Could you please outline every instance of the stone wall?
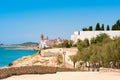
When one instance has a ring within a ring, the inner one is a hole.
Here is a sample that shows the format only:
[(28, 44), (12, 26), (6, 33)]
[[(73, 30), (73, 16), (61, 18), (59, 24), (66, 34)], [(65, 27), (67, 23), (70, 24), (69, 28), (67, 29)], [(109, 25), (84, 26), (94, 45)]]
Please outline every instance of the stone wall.
[(120, 73), (120, 69), (116, 69), (108, 68), (100, 68), (100, 72), (115, 72)]
[(24, 66), (22, 67), (14, 67), (4, 68), (0, 69), (0, 79), (10, 77), (8, 76), (16, 75), (29, 74), (51, 74), (55, 73), (59, 71), (61, 72), (62, 71), (75, 71), (71, 69), (61, 68), (54, 67), (42, 66)]

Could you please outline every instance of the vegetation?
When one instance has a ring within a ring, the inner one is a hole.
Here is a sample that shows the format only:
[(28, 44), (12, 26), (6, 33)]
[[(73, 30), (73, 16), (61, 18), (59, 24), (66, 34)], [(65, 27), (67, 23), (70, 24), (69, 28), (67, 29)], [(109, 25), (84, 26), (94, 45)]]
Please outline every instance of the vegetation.
[(70, 56), (71, 61), (72, 60), (74, 68), (75, 70), (75, 65), (78, 60), (78, 59), (77, 55), (74, 55)]
[[(119, 21), (118, 19), (114, 25), (112, 25), (111, 30), (108, 24), (106, 27), (106, 29), (107, 31), (112, 30), (120, 30), (120, 18)], [(104, 31), (105, 29), (105, 27), (103, 23), (101, 27), (100, 24), (101, 23), (97, 23), (95, 27), (95, 30), (98, 31)], [(86, 31), (93, 31), (93, 30), (92, 26), (87, 27), (89, 28), (84, 28), (81, 30)]]
[(63, 58), (62, 54), (58, 53), (57, 56), (57, 65), (59, 65), (60, 66), (63, 62)]
[(102, 24), (101, 30), (104, 31), (104, 24)]
[(120, 30), (120, 20), (117, 20), (115, 24), (112, 26), (112, 30)]
[(77, 43), (77, 45), (78, 51), (76, 55), (70, 56), (71, 62), (72, 60), (75, 68), (75, 63), (78, 62), (78, 63), (82, 61), (83, 63), (84, 64), (79, 64), (81, 67), (81, 65), (89, 63), (89, 66), (86, 67), (91, 68), (97, 68), (101, 67), (110, 68), (116, 68), (120, 69), (120, 44), (119, 46), (120, 42), (120, 37), (117, 37), (113, 39), (110, 38), (107, 34), (103, 33), (98, 35), (97, 36), (96, 38), (92, 38), (90, 41), (90, 45), (89, 42), (86, 38), (84, 41), (79, 40)]
[(109, 25), (108, 24), (106, 30), (109, 31), (110, 29)]
[(97, 31), (101, 30), (99, 22), (98, 24), (97, 22), (95, 30)]
[(92, 26), (89, 26), (89, 28), (83, 28), (83, 31), (92, 31), (93, 30)]
[(60, 47), (64, 48), (68, 48), (72, 47), (73, 43), (73, 41), (71, 40), (64, 40), (63, 43), (56, 45), (55, 46), (55, 47), (59, 47), (62, 48)]
[(89, 26), (89, 31), (92, 31), (93, 30), (92, 26)]

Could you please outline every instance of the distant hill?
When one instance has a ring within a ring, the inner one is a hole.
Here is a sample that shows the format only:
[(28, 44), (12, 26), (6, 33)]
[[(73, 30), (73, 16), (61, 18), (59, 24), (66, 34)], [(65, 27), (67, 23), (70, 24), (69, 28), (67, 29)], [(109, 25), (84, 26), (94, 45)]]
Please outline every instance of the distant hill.
[(35, 47), (39, 45), (39, 43), (35, 42), (24, 42), (26, 43), (16, 44), (11, 44), (14, 46), (26, 46)]
[(0, 46), (4, 46), (4, 44), (0, 44)]
[(38, 46), (39, 44), (35, 42), (26, 42), (18, 45), (25, 46)]

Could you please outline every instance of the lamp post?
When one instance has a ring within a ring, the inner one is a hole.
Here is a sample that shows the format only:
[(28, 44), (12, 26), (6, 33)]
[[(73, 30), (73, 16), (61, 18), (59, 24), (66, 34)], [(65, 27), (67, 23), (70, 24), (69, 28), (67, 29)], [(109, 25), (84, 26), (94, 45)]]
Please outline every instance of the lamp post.
[(66, 53), (67, 52), (63, 51), (64, 59), (64, 67), (66, 67), (65, 64), (65, 57)]

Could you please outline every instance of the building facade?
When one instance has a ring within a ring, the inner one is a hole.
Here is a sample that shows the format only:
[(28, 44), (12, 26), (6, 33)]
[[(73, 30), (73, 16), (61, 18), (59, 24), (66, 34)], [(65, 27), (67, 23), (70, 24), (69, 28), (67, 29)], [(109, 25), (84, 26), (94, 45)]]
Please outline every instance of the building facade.
[(41, 35), (40, 40), (39, 47), (40, 49), (44, 48), (51, 47), (55, 45), (57, 45), (63, 43), (64, 39), (58, 38), (51, 40), (48, 39), (48, 37), (46, 38), (45, 39), (43, 35)]
[(79, 40), (77, 39), (83, 40), (87, 38), (90, 42), (91, 38), (95, 37), (100, 34), (103, 33), (105, 33), (111, 37), (109, 38), (113, 38), (119, 36), (120, 36), (120, 31), (75, 31), (74, 34), (71, 35), (71, 40), (75, 42), (75, 43)]

